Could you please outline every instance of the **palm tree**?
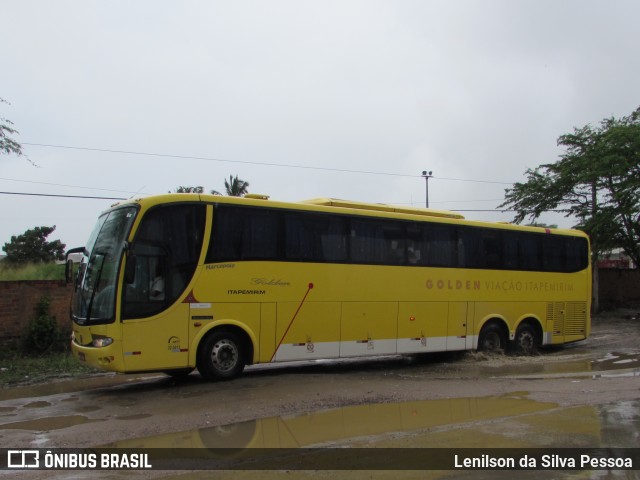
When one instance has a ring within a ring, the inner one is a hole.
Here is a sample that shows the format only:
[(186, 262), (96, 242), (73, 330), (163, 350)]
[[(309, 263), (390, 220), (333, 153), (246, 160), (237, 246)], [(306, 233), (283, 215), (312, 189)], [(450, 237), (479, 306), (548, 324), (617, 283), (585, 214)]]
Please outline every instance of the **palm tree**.
[[(225, 191), (228, 196), (233, 196), (240, 197), (248, 193), (249, 182), (239, 179), (237, 174), (234, 178), (231, 174), (228, 181), (225, 178)], [(212, 190), (211, 193), (215, 195), (222, 195), (218, 191)]]

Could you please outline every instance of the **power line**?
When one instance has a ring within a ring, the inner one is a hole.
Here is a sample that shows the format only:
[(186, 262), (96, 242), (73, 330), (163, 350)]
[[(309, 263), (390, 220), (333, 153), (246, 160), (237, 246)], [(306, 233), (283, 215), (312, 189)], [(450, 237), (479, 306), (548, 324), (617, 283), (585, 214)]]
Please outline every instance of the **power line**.
[[(450, 209), (451, 211), (460, 212), (519, 212), (519, 210), (511, 209), (455, 209)], [(566, 213), (569, 211), (565, 209), (553, 209), (549, 210), (544, 210), (543, 213), (551, 212), (562, 213)]]
[[(0, 194), (9, 195), (35, 196), (46, 197), (70, 198), (77, 199), (87, 199), (110, 200), (127, 200), (127, 198), (117, 197), (109, 197), (87, 196), (70, 195), (50, 194), (29, 193), (23, 192), (6, 192), (0, 191)], [(504, 210), (498, 209), (448, 209), (454, 212), (499, 212), (503, 213), (510, 212), (517, 212), (517, 210), (509, 209)], [(545, 212), (567, 212), (567, 210), (545, 210)]]
[[(51, 186), (92, 190), (111, 192), (119, 192), (133, 194), (140, 194), (145, 192), (136, 191), (136, 192), (125, 190), (111, 189), (96, 187), (75, 185), (46, 182), (0, 177), (0, 180)], [(501, 201), (505, 199), (460, 199), (458, 200), (445, 200), (433, 201), (432, 203), (436, 203), (440, 204), (447, 203), (463, 203)], [(413, 205), (421, 202), (388, 202), (397, 205)]]
[[(455, 203), (465, 203), (488, 202), (501, 202), (505, 199), (460, 199), (458, 200), (443, 200), (431, 201), (430, 203), (434, 204)], [(395, 205), (412, 205), (410, 206), (419, 205), (423, 205), (424, 201), (421, 202), (413, 201), (411, 202), (385, 202)]]
[[(59, 145), (21, 142), (24, 145), (64, 149), (87, 151), (144, 156), (158, 157), (215, 162), (224, 162), (228, 163), (290, 168), (346, 173), (389, 176), (399, 177), (420, 178), (420, 175), (373, 171), (344, 169), (328, 167), (322, 167), (293, 164), (236, 160), (207, 157), (194, 156), (132, 151), (123, 150)], [(465, 179), (445, 177), (433, 177), (439, 180), (508, 185), (513, 185), (514, 182), (507, 182), (473, 179)]]
[(415, 175), (400, 174), (388, 172), (364, 171), (325, 167), (309, 166), (293, 164), (284, 164), (268, 162), (247, 161), (195, 156), (168, 154), (148, 152), (141, 152), (121, 150), (57, 145), (22, 142), (23, 145), (27, 145), (54, 148), (89, 151), (144, 156), (161, 157), (177, 159), (196, 160), (214, 162), (222, 162), (240, 164), (278, 167), (340, 172), (341, 173), (352, 173), (376, 175), (382, 175), (402, 177), (415, 177)]
[(104, 188), (74, 185), (45, 182), (27, 180), (15, 179), (0, 177), (0, 180), (25, 183), (54, 186), (63, 187), (84, 189), (91, 190), (95, 190), (113, 192), (131, 193), (134, 194), (141, 193), (123, 190), (108, 189)]
[(0, 190), (0, 194), (9, 195), (35, 196), (44, 197), (74, 198), (75, 199), (88, 199), (111, 200), (126, 200), (126, 198), (110, 197), (84, 196), (72, 195), (50, 194), (31, 193), (21, 192), (1, 192)]

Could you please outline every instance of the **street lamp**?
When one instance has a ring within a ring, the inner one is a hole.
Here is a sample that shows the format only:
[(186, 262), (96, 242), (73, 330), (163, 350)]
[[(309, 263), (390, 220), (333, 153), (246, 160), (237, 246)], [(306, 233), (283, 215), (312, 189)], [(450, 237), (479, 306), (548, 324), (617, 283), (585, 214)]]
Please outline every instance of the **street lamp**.
[(429, 208), (429, 189), (428, 185), (429, 177), (430, 179), (433, 175), (432, 176), (432, 171), (423, 171), (422, 173), (422, 177), (424, 177), (426, 182), (426, 208)]

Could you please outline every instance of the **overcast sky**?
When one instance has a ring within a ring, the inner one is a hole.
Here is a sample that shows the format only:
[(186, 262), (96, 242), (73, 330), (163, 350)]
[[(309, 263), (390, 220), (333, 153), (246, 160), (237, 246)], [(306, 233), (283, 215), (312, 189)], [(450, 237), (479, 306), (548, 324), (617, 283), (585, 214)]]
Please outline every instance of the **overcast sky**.
[[(637, 0), (371, 1), (209, 1), (94, 1), (0, 0), (0, 79), (0, 96), (12, 104), (0, 104), (0, 117), (12, 120), (28, 158), (0, 155), (0, 191), (97, 197), (127, 197), (168, 192), (183, 184), (223, 191), (225, 177), (236, 174), (250, 183), (250, 192), (270, 195), (272, 199), (293, 201), (322, 196), (423, 207), (425, 199), (424, 169), (434, 172), (428, 186), (431, 208), (464, 210), (466, 218), (509, 221), (514, 214), (494, 212), (511, 183), (524, 180), (524, 170), (555, 161), (562, 152), (555, 143), (560, 135), (607, 117), (627, 115), (640, 105), (640, 47), (638, 32), (640, 4)], [(59, 239), (70, 247), (83, 246), (99, 213), (115, 201), (0, 194), (0, 246), (31, 227), (57, 225), (50, 239)], [(573, 223), (557, 215), (541, 219), (565, 227)]]

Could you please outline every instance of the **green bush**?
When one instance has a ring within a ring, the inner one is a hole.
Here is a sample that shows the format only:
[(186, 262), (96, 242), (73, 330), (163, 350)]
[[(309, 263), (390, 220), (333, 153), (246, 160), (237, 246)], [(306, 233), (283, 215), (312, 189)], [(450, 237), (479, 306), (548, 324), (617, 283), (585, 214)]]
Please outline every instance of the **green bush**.
[(60, 341), (60, 332), (57, 323), (56, 318), (49, 314), (50, 298), (45, 296), (36, 304), (35, 313), (35, 318), (28, 324), (24, 339), (24, 351), (31, 354), (34, 353), (39, 354), (58, 349)]

